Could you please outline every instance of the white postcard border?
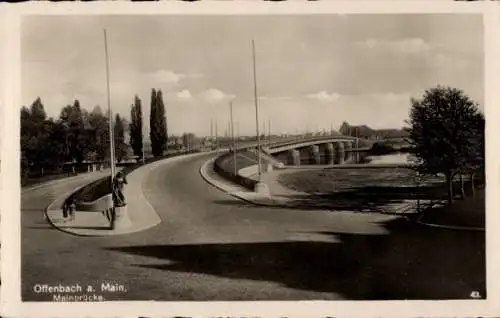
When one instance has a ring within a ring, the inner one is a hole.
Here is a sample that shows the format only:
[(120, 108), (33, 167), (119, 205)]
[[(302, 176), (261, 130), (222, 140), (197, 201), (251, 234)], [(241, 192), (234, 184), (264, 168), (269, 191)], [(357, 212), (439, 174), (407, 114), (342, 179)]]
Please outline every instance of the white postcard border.
[(117, 2), (71, 3), (43, 3), (39, 2), (10, 5), (5, 13), (8, 17), (3, 21), (7, 28), (4, 32), (7, 45), (4, 50), (6, 61), (4, 79), (4, 105), (21, 105), (20, 42), (20, 21), (23, 15), (53, 14), (58, 15), (114, 14), (257, 14), (400, 13), (473, 13), (483, 14), (485, 23), (485, 86), (487, 130), (487, 250), (488, 300), (432, 301), (286, 301), (206, 302), (135, 302), (77, 303), (64, 304), (58, 303), (35, 303), (21, 302), (20, 267), (20, 227), (19, 118), (17, 106), (5, 107), (2, 146), (2, 241), (2, 311), (5, 316), (25, 317), (60, 317), (69, 315), (88, 316), (126, 316), (130, 315), (155, 317), (176, 316), (248, 316), (277, 317), (330, 316), (363, 317), (380, 316), (384, 317), (421, 316), (491, 316), (495, 313), (500, 314), (500, 304), (493, 299), (500, 299), (499, 289), (494, 276), (500, 267), (497, 233), (500, 228), (500, 220), (495, 212), (499, 210), (498, 196), (500, 179), (495, 138), (499, 135), (500, 125), (495, 124), (499, 115), (500, 100), (498, 91), (499, 63), (498, 35), (500, 10), (496, 3), (486, 2), (482, 3), (417, 1), (399, 2), (392, 1), (316, 2), (283, 2), (275, 3), (251, 1), (215, 2), (204, 1), (193, 3), (174, 2), (152, 3), (121, 3)]

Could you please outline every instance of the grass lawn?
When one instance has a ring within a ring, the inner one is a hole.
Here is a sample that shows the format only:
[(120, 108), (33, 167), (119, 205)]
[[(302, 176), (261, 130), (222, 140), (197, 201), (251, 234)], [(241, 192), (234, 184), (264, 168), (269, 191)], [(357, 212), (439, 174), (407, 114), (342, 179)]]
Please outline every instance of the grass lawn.
[[(238, 170), (247, 167), (254, 165), (258, 163), (258, 159), (256, 155), (249, 151), (244, 151), (242, 152), (238, 152), (236, 158), (236, 166)], [(234, 156), (226, 153), (222, 160), (218, 160), (219, 167), (225, 171), (233, 172), (234, 168)]]
[[(362, 188), (379, 187), (416, 187), (415, 172), (406, 168), (370, 168), (358, 169), (354, 168), (352, 169), (331, 169), (305, 170), (292, 173), (283, 174), (278, 177), (278, 181), (283, 185), (294, 190), (309, 193), (332, 193), (343, 192)], [(427, 178), (420, 183), (420, 187), (443, 185), (445, 181), (444, 178), (435, 177), (433, 178)]]
[(485, 188), (479, 189), (474, 197), (470, 196), (463, 200), (457, 200), (450, 206), (439, 207), (430, 209), (424, 212), (424, 215), (422, 219), (423, 222), (441, 225), (446, 225), (485, 228)]
[[(416, 200), (416, 198), (438, 200), (447, 200), (447, 188), (444, 178), (434, 177), (429, 177), (417, 186), (414, 171), (404, 168), (370, 168), (368, 169), (338, 169), (306, 170), (283, 174), (278, 177), (278, 181), (283, 185), (294, 190), (313, 194), (324, 193), (323, 204), (327, 206), (334, 204), (339, 205), (343, 202), (355, 202), (356, 209), (376, 204), (383, 206), (389, 202), (395, 202), (399, 200)], [(484, 228), (485, 222), (485, 191), (484, 186), (476, 186), (476, 194), (472, 197), (470, 182), (465, 182), (466, 198), (463, 200), (457, 199), (451, 206), (435, 207), (424, 211), (423, 222), (427, 223)], [(459, 194), (460, 185), (457, 180), (454, 184), (454, 193)], [(320, 196), (312, 196), (310, 204), (320, 200)]]

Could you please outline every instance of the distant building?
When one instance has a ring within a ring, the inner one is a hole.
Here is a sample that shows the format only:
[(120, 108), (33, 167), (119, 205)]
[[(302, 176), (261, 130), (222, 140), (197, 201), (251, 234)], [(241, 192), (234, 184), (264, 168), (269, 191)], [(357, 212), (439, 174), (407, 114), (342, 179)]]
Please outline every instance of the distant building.
[(343, 135), (357, 137), (367, 139), (374, 139), (378, 140), (382, 139), (403, 138), (408, 137), (408, 132), (404, 129), (373, 129), (366, 125), (357, 125), (359, 126), (350, 125), (345, 121), (340, 128), (339, 132)]
[(369, 139), (374, 138), (376, 134), (375, 131), (366, 125), (355, 126), (351, 125), (350, 125), (346, 122), (344, 122), (340, 128), (339, 131), (342, 135), (351, 136), (367, 139)]
[(192, 148), (194, 145), (195, 147), (196, 140), (196, 136), (192, 133), (184, 133), (182, 136), (182, 143), (185, 148)]

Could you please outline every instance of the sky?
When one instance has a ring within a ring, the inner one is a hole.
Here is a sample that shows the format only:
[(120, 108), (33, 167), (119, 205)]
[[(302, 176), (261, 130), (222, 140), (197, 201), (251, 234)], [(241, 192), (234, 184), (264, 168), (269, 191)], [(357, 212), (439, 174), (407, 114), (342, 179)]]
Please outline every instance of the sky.
[(411, 97), (420, 97), (424, 90), (440, 84), (460, 88), (484, 108), (483, 39), (483, 22), (480, 15), (468, 14), (306, 14), (300, 15), (270, 15), (212, 16), (208, 15), (98, 16), (33, 16), (24, 18), (22, 25), (22, 104), (28, 106), (39, 96), (49, 115), (57, 117), (62, 107), (78, 99), (83, 107), (90, 110), (98, 104), (105, 110), (107, 106), (104, 43), (103, 29), (107, 28), (110, 63), (110, 97), (113, 110), (128, 118), (135, 94), (141, 98), (147, 132), (151, 89), (162, 89), (169, 134), (192, 132), (199, 135), (210, 134), (210, 121), (217, 121), (219, 134), (223, 134), (229, 118), (229, 102), (233, 102), (233, 116), (240, 134), (252, 134), (255, 130), (255, 113), (251, 42), (255, 41), (258, 106), (260, 123), (270, 121), (272, 133), (290, 133), (337, 128), (345, 121), (355, 125), (366, 124), (375, 128), (401, 128), (408, 118)]

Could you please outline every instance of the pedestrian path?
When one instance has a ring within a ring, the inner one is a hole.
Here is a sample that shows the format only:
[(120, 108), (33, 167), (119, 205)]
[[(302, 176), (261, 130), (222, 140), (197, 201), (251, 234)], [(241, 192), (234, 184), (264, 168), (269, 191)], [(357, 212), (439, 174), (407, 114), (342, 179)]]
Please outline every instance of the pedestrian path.
[(232, 196), (250, 203), (261, 205), (268, 205), (272, 206), (281, 205), (287, 203), (273, 196), (263, 194), (259, 194), (252, 191), (244, 187), (227, 180), (217, 174), (214, 170), (214, 164), (215, 158), (213, 158), (204, 163), (200, 168), (200, 173), (203, 179), (208, 183), (212, 185), (222, 191), (227, 193)]
[(73, 218), (64, 219), (63, 216), (62, 206), (66, 198), (79, 189), (73, 189), (64, 195), (56, 199), (47, 209), (47, 216), (52, 225), (61, 230), (68, 233), (81, 236), (104, 236), (129, 234), (145, 230), (155, 226), (161, 222), (160, 218), (144, 197), (142, 190), (142, 184), (143, 180), (151, 171), (152, 166), (148, 165), (139, 168), (130, 173), (127, 177), (128, 184), (124, 189), (124, 194), (127, 204), (125, 208), (120, 209), (122, 217), (115, 224), (115, 228), (111, 230), (109, 221), (105, 211), (75, 211)]

